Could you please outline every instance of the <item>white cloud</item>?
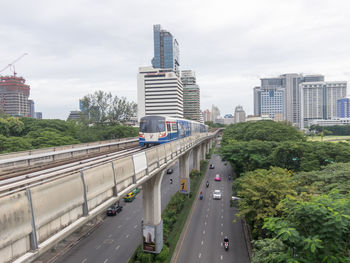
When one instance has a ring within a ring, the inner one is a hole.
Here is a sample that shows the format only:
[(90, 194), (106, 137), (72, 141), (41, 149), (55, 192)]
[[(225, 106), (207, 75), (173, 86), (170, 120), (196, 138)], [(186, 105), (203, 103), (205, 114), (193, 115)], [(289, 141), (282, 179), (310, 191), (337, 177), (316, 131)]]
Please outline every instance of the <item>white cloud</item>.
[(0, 9), (4, 11), (0, 17), (0, 69), (25, 52), (30, 54), (16, 64), (16, 71), (26, 79), (31, 88), (31, 97), (35, 102), (37, 111), (43, 111), (44, 117), (66, 119), (70, 110), (77, 109), (79, 98), (98, 89), (109, 91), (118, 96), (125, 96), (131, 100), (136, 100), (136, 74), (139, 66), (149, 65), (153, 55), (153, 44), (152, 25), (159, 23), (166, 29), (173, 33), (180, 43), (181, 69), (195, 69), (202, 96), (202, 109), (210, 108), (212, 104), (218, 105), (222, 113), (232, 113), (235, 106), (241, 104), (249, 115), (253, 110), (253, 87), (259, 85), (259, 77), (277, 75), (290, 72), (315, 73), (324, 74), (328, 80), (349, 80), (350, 72), (350, 34), (350, 4), (344, 0), (327, 1), (323, 0), (264, 0), (233, 1), (225, 0), (214, 1), (210, 0), (150, 1), (146, 0), (120, 1), (106, 0), (102, 1), (84, 0), (74, 1), (17, 0), (1, 2)]

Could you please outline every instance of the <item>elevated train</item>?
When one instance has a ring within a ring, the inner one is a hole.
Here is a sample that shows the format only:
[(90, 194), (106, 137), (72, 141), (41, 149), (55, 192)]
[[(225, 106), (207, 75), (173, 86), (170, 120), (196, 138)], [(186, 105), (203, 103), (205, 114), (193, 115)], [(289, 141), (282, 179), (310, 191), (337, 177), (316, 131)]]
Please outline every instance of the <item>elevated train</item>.
[(157, 115), (153, 115), (151, 116), (145, 116), (140, 119), (139, 138), (139, 146), (147, 146), (156, 145), (169, 142), (186, 137), (200, 133), (207, 132), (209, 128), (205, 125), (195, 121), (187, 120), (183, 119)]

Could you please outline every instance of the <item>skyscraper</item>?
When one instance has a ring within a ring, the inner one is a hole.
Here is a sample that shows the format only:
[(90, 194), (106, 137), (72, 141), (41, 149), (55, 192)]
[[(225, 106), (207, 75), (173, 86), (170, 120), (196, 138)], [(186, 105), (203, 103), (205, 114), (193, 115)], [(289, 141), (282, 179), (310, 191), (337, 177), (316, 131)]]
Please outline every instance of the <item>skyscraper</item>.
[[(0, 109), (4, 111), (4, 113), (10, 115), (15, 116), (30, 117), (30, 113), (31, 105), (28, 101), (28, 99), (30, 92), (30, 86), (25, 84), (25, 78), (19, 77), (15, 76), (0, 76)], [(33, 106), (34, 108), (34, 101)]]
[(346, 81), (339, 81), (325, 82), (319, 81), (317, 82), (304, 82), (300, 84), (301, 102), (301, 129), (307, 126), (309, 121), (319, 119), (329, 119), (333, 118), (337, 116), (337, 100), (346, 97), (347, 83)]
[(154, 41), (154, 57), (152, 60), (152, 64), (153, 68), (170, 68), (174, 70), (178, 75), (179, 69), (179, 46), (177, 41), (170, 32), (165, 30), (161, 29), (161, 25), (153, 25)]
[(236, 106), (234, 116), (235, 123), (244, 122), (245, 122), (246, 118), (246, 116), (245, 111), (244, 111), (242, 106), (241, 105), (237, 105), (239, 106)]
[(350, 118), (350, 98), (348, 97), (346, 98), (342, 98), (337, 100), (337, 117), (342, 118)]
[(165, 115), (174, 117), (183, 118), (183, 87), (180, 79), (173, 69), (157, 69), (150, 67), (140, 67), (137, 80), (138, 115), (138, 119), (147, 115)]
[(183, 92), (184, 108), (184, 118), (197, 121), (200, 121), (200, 91), (199, 87), (196, 83), (196, 81), (195, 72), (191, 70), (184, 70), (182, 71), (181, 72), (181, 79), (183, 86)]

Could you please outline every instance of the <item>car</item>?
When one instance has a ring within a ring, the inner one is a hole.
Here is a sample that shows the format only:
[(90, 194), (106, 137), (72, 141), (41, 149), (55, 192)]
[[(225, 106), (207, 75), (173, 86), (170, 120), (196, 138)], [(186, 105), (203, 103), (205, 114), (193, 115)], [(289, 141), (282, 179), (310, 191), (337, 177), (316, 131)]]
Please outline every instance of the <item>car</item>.
[(115, 204), (111, 206), (107, 209), (107, 215), (110, 216), (115, 216), (116, 214), (121, 212), (123, 207), (118, 204)]
[(210, 164), (209, 169), (214, 169), (214, 165), (212, 164)]
[(129, 192), (124, 198), (124, 201), (127, 202), (132, 202), (134, 200), (136, 196), (133, 192)]
[(173, 169), (172, 168), (168, 168), (170, 169), (167, 169), (167, 174), (172, 174), (173, 173)]
[(219, 190), (214, 190), (213, 195), (213, 199), (215, 199), (220, 200), (222, 196), (221, 191)]
[(215, 178), (214, 180), (217, 181), (221, 181), (221, 177), (218, 173), (217, 175), (216, 173)]
[(140, 189), (139, 188), (135, 188), (132, 192), (135, 194), (133, 195), (137, 195), (140, 191)]

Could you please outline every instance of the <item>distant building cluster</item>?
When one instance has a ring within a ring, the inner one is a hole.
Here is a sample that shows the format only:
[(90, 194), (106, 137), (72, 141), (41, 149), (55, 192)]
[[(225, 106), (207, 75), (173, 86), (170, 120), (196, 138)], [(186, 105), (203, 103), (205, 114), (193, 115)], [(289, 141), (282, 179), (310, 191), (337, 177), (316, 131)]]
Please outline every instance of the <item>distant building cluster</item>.
[(160, 25), (153, 25), (154, 55), (152, 61), (152, 66), (144, 67), (140, 67), (138, 72), (137, 83), (138, 120), (147, 115), (165, 115), (180, 118), (184, 118), (199, 121), (204, 121), (200, 112), (200, 89), (196, 81), (195, 71), (189, 70), (184, 70), (180, 72), (179, 45), (177, 41), (169, 31), (162, 29)]
[(15, 73), (13, 76), (0, 76), (0, 109), (6, 114), (11, 116), (20, 117), (28, 117), (42, 119), (42, 112), (35, 112), (35, 106), (34, 101), (29, 99), (30, 91), (30, 86), (25, 83), (25, 79), (22, 77), (17, 77)]
[(289, 74), (284, 74), (277, 77), (269, 78), (262, 78), (260, 87), (254, 87), (254, 116), (267, 116), (276, 121), (288, 121), (297, 127), (302, 129), (316, 123), (319, 120), (329, 120), (346, 115), (346, 100), (344, 100), (347, 90), (347, 81), (325, 81), (324, 75), (315, 75)]

